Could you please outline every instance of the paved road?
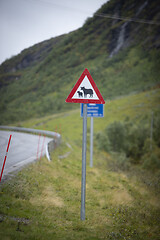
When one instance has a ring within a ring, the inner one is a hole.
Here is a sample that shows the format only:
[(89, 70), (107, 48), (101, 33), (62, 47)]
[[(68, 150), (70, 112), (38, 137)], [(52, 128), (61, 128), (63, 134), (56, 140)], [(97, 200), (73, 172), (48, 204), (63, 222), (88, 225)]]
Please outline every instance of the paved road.
[[(0, 131), (0, 174), (2, 167), (3, 163), (6, 152), (7, 147), (10, 134), (12, 134), (12, 136), (10, 146), (7, 157), (2, 179), (6, 177), (5, 176), (10, 174), (11, 172), (16, 171), (20, 169), (25, 165), (36, 160), (37, 158), (37, 152), (39, 152), (38, 154), (38, 158), (40, 158), (41, 154), (43, 155), (45, 154), (46, 144), (52, 139), (50, 138), (41, 136), (40, 139), (38, 135), (34, 135), (25, 133), (14, 132), (8, 131)], [(38, 144), (39, 146), (39, 151), (38, 148)]]

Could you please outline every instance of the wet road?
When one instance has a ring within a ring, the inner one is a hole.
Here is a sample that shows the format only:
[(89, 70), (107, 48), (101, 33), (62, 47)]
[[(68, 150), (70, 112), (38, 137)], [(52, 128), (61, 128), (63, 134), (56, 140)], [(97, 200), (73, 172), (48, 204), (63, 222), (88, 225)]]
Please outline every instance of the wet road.
[(30, 134), (26, 133), (13, 132), (9, 131), (0, 131), (0, 174), (2, 167), (7, 148), (8, 142), (10, 135), (12, 135), (11, 141), (6, 160), (6, 163), (4, 168), (3, 175), (2, 179), (7, 175), (14, 171), (16, 171), (20, 169), (25, 165), (36, 160), (45, 154), (46, 147), (47, 143), (51, 140), (51, 138), (35, 135)]

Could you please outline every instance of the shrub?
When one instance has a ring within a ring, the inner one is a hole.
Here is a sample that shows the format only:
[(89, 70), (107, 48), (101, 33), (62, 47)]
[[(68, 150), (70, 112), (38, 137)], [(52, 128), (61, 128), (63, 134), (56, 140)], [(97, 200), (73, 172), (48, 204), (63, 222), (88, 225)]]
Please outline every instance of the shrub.
[(158, 147), (160, 147), (160, 135), (159, 137), (160, 133), (160, 112), (156, 113), (153, 117), (153, 138), (155, 141)]
[(107, 152), (110, 151), (110, 144), (107, 134), (103, 133), (99, 133), (101, 132), (97, 133), (96, 137), (96, 141), (98, 148), (98, 149), (103, 150)]
[(124, 150), (125, 149), (126, 141), (126, 132), (125, 125), (123, 123), (116, 121), (115, 122), (109, 125), (106, 130), (106, 133), (108, 137), (110, 143), (111, 151), (118, 152), (120, 152)]
[(108, 168), (109, 166), (110, 170), (115, 171), (128, 171), (130, 169), (131, 165), (131, 162), (130, 164), (129, 158), (126, 157), (125, 153), (113, 153), (112, 156), (113, 156), (112, 161), (108, 161)]
[(146, 128), (141, 124), (142, 125), (136, 126), (138, 125), (133, 125), (128, 129), (127, 138), (127, 142), (128, 142), (127, 146), (125, 150), (127, 157), (130, 157), (132, 162), (137, 163), (141, 160), (140, 159), (144, 153), (144, 147), (145, 141), (148, 136), (148, 132)]
[(144, 157), (144, 161), (142, 166), (144, 167), (142, 168), (148, 169), (153, 171), (158, 170), (160, 170), (160, 159), (158, 155), (154, 153), (151, 153)]
[(124, 154), (128, 160), (128, 157), (132, 163), (140, 163), (140, 161), (143, 155), (147, 152), (148, 152), (150, 142), (149, 141), (149, 128), (143, 125), (143, 122), (138, 125), (127, 122), (122, 123), (122, 122), (115, 121), (107, 127), (103, 133), (98, 133), (96, 137), (97, 139), (99, 149), (102, 149), (109, 152), (113, 152), (124, 153)]

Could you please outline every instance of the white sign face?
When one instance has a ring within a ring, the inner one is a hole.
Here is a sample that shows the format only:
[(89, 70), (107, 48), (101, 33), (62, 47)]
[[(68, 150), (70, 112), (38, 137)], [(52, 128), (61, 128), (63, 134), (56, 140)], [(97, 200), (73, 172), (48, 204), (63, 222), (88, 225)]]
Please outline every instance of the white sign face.
[(72, 98), (73, 99), (88, 99), (99, 100), (99, 99), (89, 80), (87, 76), (85, 76), (83, 80), (75, 93)]

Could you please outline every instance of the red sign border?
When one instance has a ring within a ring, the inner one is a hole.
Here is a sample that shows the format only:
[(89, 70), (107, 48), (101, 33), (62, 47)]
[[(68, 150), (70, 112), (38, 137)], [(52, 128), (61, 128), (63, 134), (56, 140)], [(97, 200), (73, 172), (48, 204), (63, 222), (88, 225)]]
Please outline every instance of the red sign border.
[[(105, 102), (101, 94), (92, 77), (87, 68), (86, 68), (81, 75), (79, 79), (71, 91), (66, 100), (66, 102), (77, 103), (90, 103), (105, 104)], [(94, 99), (72, 99), (73, 96), (79, 87), (81, 83), (85, 77), (87, 75), (89, 81), (97, 95), (99, 99), (98, 100)]]

